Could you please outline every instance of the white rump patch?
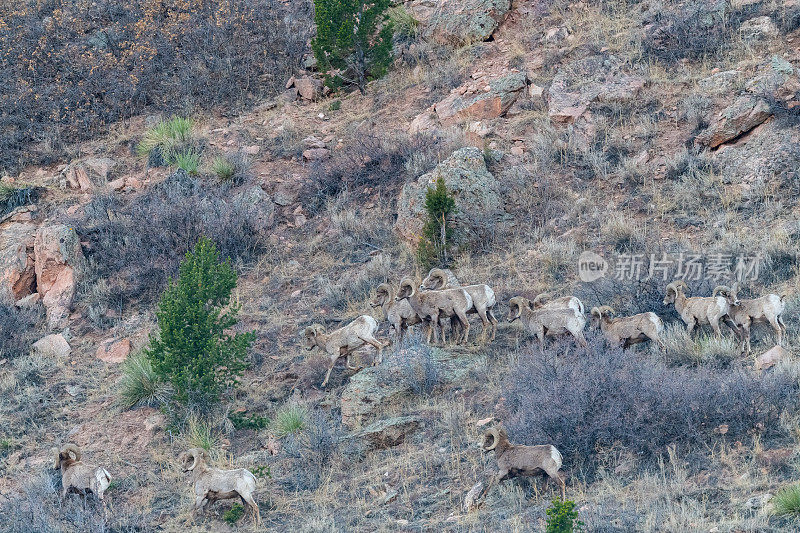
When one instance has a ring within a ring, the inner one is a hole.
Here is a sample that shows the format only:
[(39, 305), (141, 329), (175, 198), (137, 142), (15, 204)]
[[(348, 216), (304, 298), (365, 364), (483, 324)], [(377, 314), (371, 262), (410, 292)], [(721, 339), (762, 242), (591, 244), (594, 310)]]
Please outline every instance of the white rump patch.
[(555, 447), (551, 445), (550, 448), (550, 455), (554, 462), (557, 464), (557, 468), (561, 469), (563, 459), (561, 454)]

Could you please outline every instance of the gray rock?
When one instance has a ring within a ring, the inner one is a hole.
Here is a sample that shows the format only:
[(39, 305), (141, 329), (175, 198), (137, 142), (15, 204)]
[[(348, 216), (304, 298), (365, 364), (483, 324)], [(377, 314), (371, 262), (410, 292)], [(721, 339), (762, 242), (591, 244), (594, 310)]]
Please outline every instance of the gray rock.
[(259, 230), (263, 231), (271, 228), (274, 222), (275, 209), (275, 205), (270, 197), (260, 186), (254, 185), (244, 190), (236, 196), (234, 201), (239, 205), (246, 207), (251, 214), (250, 219)]
[(554, 78), (549, 90), (549, 115), (552, 121), (563, 123), (572, 123), (586, 111), (593, 101), (607, 102), (623, 102), (633, 100), (646, 83), (645, 77), (623, 71), (621, 62), (613, 57), (607, 58), (597, 55), (574, 61), (561, 68)]
[(759, 125), (772, 115), (771, 108), (765, 100), (752, 96), (742, 96), (721, 112), (712, 124), (695, 139), (698, 144), (713, 148), (738, 137)]
[[(719, 165), (725, 178), (732, 183), (765, 182), (777, 179), (781, 180), (781, 184), (787, 187), (796, 186), (800, 176), (800, 135), (795, 131), (784, 128), (774, 122), (763, 125), (757, 134), (751, 134), (745, 141), (722, 147), (716, 152), (714, 159)], [(757, 197), (761, 193), (756, 192)]]
[(487, 169), (482, 151), (474, 147), (466, 147), (456, 151), (447, 159), (438, 165), (435, 170), (405, 185), (402, 190), (398, 202), (398, 217), (394, 227), (403, 238), (412, 243), (418, 242), (426, 215), (424, 206), (426, 190), (441, 177), (455, 199), (457, 211), (455, 221), (457, 228), (474, 229), (485, 225), (488, 221), (501, 219), (505, 214), (497, 180)]
[(71, 351), (71, 347), (62, 334), (50, 334), (35, 342), (31, 348), (33, 354), (39, 355), (44, 357), (61, 358), (67, 357)]
[(736, 70), (729, 70), (716, 73), (706, 78), (702, 79), (697, 82), (698, 86), (704, 93), (719, 94), (733, 90), (738, 80), (740, 73)]
[(35, 224), (10, 222), (0, 227), (0, 303), (10, 305), (23, 298), (30, 295), (35, 284), (35, 276), (33, 250), (34, 239), (37, 228)]
[(743, 39), (751, 41), (773, 38), (778, 35), (778, 28), (769, 16), (760, 16), (748, 20), (742, 23), (739, 30), (743, 38)]
[(430, 17), (424, 33), (438, 42), (458, 47), (476, 42), (487, 40), (492, 35), (511, 7), (511, 0), (463, 0), (457, 1), (440, 2)]
[(360, 441), (366, 451), (388, 448), (401, 444), (410, 435), (419, 429), (422, 423), (422, 419), (415, 416), (401, 416), (378, 421), (371, 424), (362, 430), (352, 435), (350, 438)]
[(362, 370), (350, 378), (341, 396), (341, 409), (342, 423), (351, 428), (358, 428), (366, 418), (370, 417), (380, 408), (390, 404), (408, 392), (404, 384), (382, 384), (378, 378), (379, 367), (371, 367)]

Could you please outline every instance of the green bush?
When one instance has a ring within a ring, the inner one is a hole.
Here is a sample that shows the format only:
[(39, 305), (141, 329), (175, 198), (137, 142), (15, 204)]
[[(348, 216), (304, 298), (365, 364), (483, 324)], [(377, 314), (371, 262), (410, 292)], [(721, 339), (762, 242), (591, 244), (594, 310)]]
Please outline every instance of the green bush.
[(256, 429), (254, 430), (262, 429), (268, 426), (270, 422), (269, 418), (257, 415), (248, 415), (244, 413), (236, 412), (231, 412), (228, 417), (235, 429)]
[(448, 191), (443, 179), (439, 177), (436, 181), (435, 187), (429, 187), (426, 192), (425, 205), (427, 213), (427, 219), (424, 225), (420, 242), (418, 248), (418, 260), (425, 267), (436, 265), (443, 267), (449, 266), (449, 259), (448, 250), (452, 246), (454, 230), (451, 216), (456, 212), (455, 201)]
[(387, 13), (391, 0), (314, 0), (314, 17), (318, 35), (312, 40), (312, 49), (317, 60), (319, 70), (326, 73), (325, 81), (329, 87), (356, 86), (363, 95), (367, 82), (384, 76), (392, 60), (392, 45), (393, 27)]
[(226, 158), (218, 155), (213, 161), (211, 167), (213, 173), (222, 181), (230, 181), (233, 177), (236, 170), (235, 165)]
[(137, 354), (126, 359), (122, 366), (122, 375), (120, 379), (120, 405), (126, 409), (139, 405), (153, 406), (162, 404), (166, 400), (167, 394), (166, 388), (154, 371), (150, 362), (144, 354)]
[(581, 530), (584, 524), (578, 520), (578, 513), (574, 510), (575, 504), (573, 501), (567, 500), (562, 501), (558, 499), (553, 499), (551, 507), (546, 510), (547, 519), (545, 533), (572, 533)]
[(274, 424), (275, 430), (278, 436), (281, 437), (301, 431), (307, 426), (307, 422), (308, 414), (306, 409), (301, 406), (293, 404), (286, 404), (276, 413)]
[(783, 488), (776, 493), (773, 500), (774, 509), (774, 513), (778, 515), (800, 515), (800, 483), (797, 483)]
[(153, 127), (147, 130), (142, 139), (137, 146), (137, 153), (141, 156), (145, 157), (150, 155), (153, 150), (157, 148), (164, 154), (172, 153), (177, 147), (190, 141), (194, 122), (189, 118), (175, 116), (167, 120), (163, 120)]
[(170, 164), (174, 165), (181, 169), (185, 170), (189, 175), (197, 175), (200, 162), (200, 154), (192, 148), (186, 148), (188, 149), (171, 153), (168, 158)]
[(160, 380), (171, 383), (175, 390), (175, 399), (180, 405), (196, 407), (209, 407), (218, 401), (221, 394), (226, 388), (235, 386), (244, 369), (247, 351), (254, 339), (254, 333), (232, 333), (230, 329), (237, 325), (239, 306), (231, 302), (231, 293), (236, 285), (237, 277), (228, 259), (221, 263), (215, 243), (202, 236), (193, 251), (188, 253), (180, 266), (178, 279), (170, 281), (158, 304), (156, 315), (160, 333), (152, 338), (146, 354)]
[(223, 520), (227, 523), (232, 526), (236, 524), (240, 518), (244, 515), (244, 509), (242, 505), (238, 503), (234, 503), (230, 509), (223, 514)]

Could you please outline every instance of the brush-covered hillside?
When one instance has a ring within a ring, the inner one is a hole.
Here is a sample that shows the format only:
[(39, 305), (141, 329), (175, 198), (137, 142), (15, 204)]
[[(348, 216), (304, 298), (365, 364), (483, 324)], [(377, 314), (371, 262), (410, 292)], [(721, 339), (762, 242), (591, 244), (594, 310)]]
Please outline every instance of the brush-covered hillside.
[[(795, 0), (417, 0), (368, 4), (376, 24), (361, 45), (324, 56), (336, 28), (319, 17), (350, 2), (268, 0), (87, 2), (25, 0), (0, 4), (0, 526), (2, 532), (344, 531), (563, 531), (547, 513), (561, 492), (539, 476), (495, 483), (501, 452), (483, 450), (485, 432), (503, 426), (512, 444), (555, 446), (577, 520), (590, 532), (775, 532), (800, 530), (800, 112), (800, 3)], [(479, 314), (468, 313), (469, 339), (442, 314), (447, 342), (425, 342), (430, 322), (410, 326), (401, 343), (385, 318), (404, 277), (411, 304), (425, 292), (418, 287), (432, 267), (448, 268), (459, 286), (486, 284), (493, 290), (496, 336), (485, 335)], [(250, 470), (262, 523), (256, 524), (240, 498), (212, 501), (204, 514), (193, 515), (195, 472), (180, 453), (203, 448), (208, 467)], [(111, 477), (103, 500), (69, 492), (53, 462), (67, 442), (79, 446), (84, 464), (102, 466)], [(331, 367), (325, 336), (364, 315), (375, 320), (383, 361), (369, 343)], [(642, 314), (657, 329), (658, 342), (637, 331), (614, 341), (600, 305), (613, 308), (615, 318)], [(583, 323), (574, 336), (535, 322), (542, 299)], [(563, 311), (568, 295), (581, 301), (577, 311)]]

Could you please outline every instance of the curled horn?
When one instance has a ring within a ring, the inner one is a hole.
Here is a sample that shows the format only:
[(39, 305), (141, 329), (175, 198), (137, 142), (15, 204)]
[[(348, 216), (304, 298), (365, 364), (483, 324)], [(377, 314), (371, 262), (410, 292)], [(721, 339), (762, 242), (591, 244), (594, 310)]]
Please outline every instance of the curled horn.
[(551, 295), (548, 293), (541, 293), (535, 297), (532, 303), (532, 304), (534, 308), (536, 307), (544, 304), (544, 300), (550, 299)]
[[(509, 301), (509, 307), (512, 314), (515, 305), (517, 309), (516, 313), (513, 317), (513, 319), (520, 318), (522, 311), (523, 306), (525, 303), (524, 298), (518, 296), (512, 297)], [(513, 320), (510, 317), (509, 320)]]
[(75, 457), (74, 461), (80, 461), (81, 457), (81, 453), (79, 448), (75, 444), (69, 443), (63, 446), (60, 453), (65, 454), (73, 453)]
[(499, 433), (497, 428), (493, 428), (486, 431), (483, 438), (483, 443), (482, 448), (487, 452), (495, 449), (498, 443), (499, 439)]
[(732, 294), (732, 290), (728, 287), (723, 285), (719, 285), (714, 288), (712, 292), (712, 297), (716, 297), (718, 293), (720, 293), (724, 295), (730, 295)]
[(684, 289), (688, 289), (688, 285), (682, 280), (677, 280), (667, 285), (666, 290), (666, 294), (669, 295), (670, 291), (674, 291), (677, 294), (680, 288)]
[(597, 307), (593, 307), (591, 310), (590, 314), (599, 318), (602, 316), (600, 309)]
[(414, 283), (411, 278), (404, 278), (400, 284), (400, 292), (403, 292), (403, 289), (407, 287), (411, 290), (405, 297), (410, 297), (414, 295), (416, 291)]
[(200, 459), (200, 458), (207, 459), (207, 454), (205, 450), (201, 448), (193, 448), (184, 453), (184, 464), (189, 457), (193, 459), (192, 465), (188, 467), (187, 470), (193, 470), (197, 465)]
[(387, 283), (382, 283), (376, 288), (376, 292), (379, 293), (383, 292), (387, 294), (387, 295), (391, 295), (392, 290), (391, 286)]
[(614, 309), (610, 306), (604, 305), (599, 308), (599, 311), (601, 315), (603, 315), (607, 314), (610, 316), (612, 316), (616, 314)]
[(429, 272), (429, 277), (433, 279), (438, 279), (440, 283), (439, 285), (434, 285), (434, 287), (442, 288), (446, 285), (448, 276), (446, 274), (442, 269), (438, 268), (434, 268)]

